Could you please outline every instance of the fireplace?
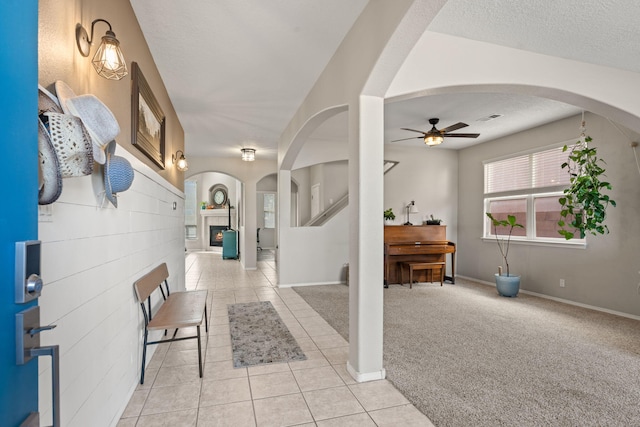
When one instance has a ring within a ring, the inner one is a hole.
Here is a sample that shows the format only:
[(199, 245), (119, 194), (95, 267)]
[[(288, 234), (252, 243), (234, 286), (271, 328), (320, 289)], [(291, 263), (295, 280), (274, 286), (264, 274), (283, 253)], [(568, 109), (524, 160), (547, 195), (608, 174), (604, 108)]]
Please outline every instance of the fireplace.
[[(217, 247), (223, 247), (220, 242), (214, 244), (216, 236), (220, 230), (225, 230), (229, 229), (229, 213), (227, 209), (200, 209), (200, 215), (202, 219), (202, 227), (199, 227), (201, 234), (202, 250), (213, 250)], [(235, 209), (231, 209), (231, 225), (230, 229), (236, 229), (236, 213)]]
[(209, 233), (210, 239), (209, 246), (222, 246), (223, 238), (223, 232), (229, 228), (226, 226), (209, 225)]

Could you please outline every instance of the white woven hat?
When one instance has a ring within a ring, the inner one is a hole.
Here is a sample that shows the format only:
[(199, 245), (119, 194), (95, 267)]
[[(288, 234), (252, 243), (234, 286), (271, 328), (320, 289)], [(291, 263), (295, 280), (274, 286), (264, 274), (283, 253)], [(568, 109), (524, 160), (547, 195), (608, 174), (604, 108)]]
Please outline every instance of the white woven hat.
[(39, 189), (38, 201), (40, 205), (50, 204), (56, 201), (59, 197), (62, 191), (62, 178), (58, 160), (56, 153), (47, 130), (42, 121), (38, 119), (39, 126), (38, 129), (38, 140), (39, 162), (40, 171), (42, 179), (42, 183)]
[(48, 120), (48, 130), (59, 161), (62, 178), (90, 175), (93, 170), (93, 155), (91, 138), (81, 119), (75, 116), (68, 114), (63, 114), (52, 112), (43, 113)]
[(130, 188), (134, 178), (134, 171), (129, 161), (123, 157), (115, 155), (116, 141), (111, 141), (108, 145), (106, 151), (106, 162), (104, 168), (104, 181), (106, 196), (116, 209), (118, 207), (117, 198), (117, 193), (123, 192)]
[(55, 86), (59, 101), (64, 112), (80, 118), (88, 131), (93, 144), (93, 157), (96, 162), (104, 164), (106, 159), (105, 150), (108, 143), (113, 140), (119, 134), (120, 130), (118, 123), (115, 117), (108, 107), (95, 96), (90, 94), (82, 95), (77, 96), (67, 84), (61, 81), (56, 81)]

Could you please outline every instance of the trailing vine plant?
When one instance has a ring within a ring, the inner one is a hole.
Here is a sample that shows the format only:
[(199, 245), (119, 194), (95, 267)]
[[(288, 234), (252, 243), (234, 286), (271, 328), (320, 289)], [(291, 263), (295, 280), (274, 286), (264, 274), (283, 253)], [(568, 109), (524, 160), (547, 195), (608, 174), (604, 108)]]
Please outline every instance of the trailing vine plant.
[(604, 167), (605, 163), (603, 159), (598, 158), (596, 147), (589, 147), (588, 143), (592, 141), (591, 137), (585, 136), (584, 131), (585, 123), (583, 119), (582, 124), (583, 132), (579, 141), (570, 148), (566, 144), (563, 148), (563, 152), (569, 151), (567, 162), (562, 164), (562, 168), (567, 170), (570, 176), (570, 186), (564, 190), (564, 196), (558, 199), (561, 206), (560, 219), (557, 224), (560, 228), (558, 232), (568, 240), (574, 238), (576, 232), (579, 232), (580, 238), (584, 238), (587, 232), (593, 235), (609, 233), (609, 229), (604, 223), (606, 211), (609, 205), (616, 207), (616, 202), (602, 191), (612, 189), (611, 184), (603, 179), (605, 171)]

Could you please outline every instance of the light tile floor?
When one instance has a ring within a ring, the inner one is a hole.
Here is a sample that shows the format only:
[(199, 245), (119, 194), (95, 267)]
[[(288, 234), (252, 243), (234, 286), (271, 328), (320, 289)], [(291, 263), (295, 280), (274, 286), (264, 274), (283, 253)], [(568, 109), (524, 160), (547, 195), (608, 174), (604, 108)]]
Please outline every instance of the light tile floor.
[[(207, 340), (203, 343), (204, 373), (202, 380), (198, 376), (196, 340), (189, 340), (159, 345), (147, 367), (144, 385), (138, 385), (117, 427), (181, 426), (216, 427), (271, 426), (434, 426), (431, 422), (386, 380), (357, 384), (347, 372), (348, 343), (292, 289), (278, 288), (273, 251), (259, 252), (257, 271), (245, 271), (236, 260), (223, 260), (219, 252), (194, 252), (186, 255), (186, 289), (209, 289), (210, 326)], [(306, 355), (308, 360), (233, 369), (227, 310), (227, 304), (270, 300)]]

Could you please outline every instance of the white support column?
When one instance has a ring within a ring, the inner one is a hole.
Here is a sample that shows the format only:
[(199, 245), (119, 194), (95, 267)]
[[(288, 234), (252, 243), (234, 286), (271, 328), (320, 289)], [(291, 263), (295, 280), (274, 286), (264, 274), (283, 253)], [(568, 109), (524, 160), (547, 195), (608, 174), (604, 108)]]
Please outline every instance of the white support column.
[(350, 264), (349, 339), (349, 357), (347, 368), (356, 381), (361, 382), (386, 378), (383, 366), (383, 209), (384, 106), (382, 97), (361, 96), (358, 103), (349, 107), (349, 165), (350, 239), (349, 260)]
[(278, 188), (277, 203), (278, 205), (276, 210), (277, 214), (276, 247), (276, 266), (278, 273), (279, 283), (287, 282), (288, 278), (288, 272), (283, 269), (283, 265), (280, 261), (283, 255), (282, 250), (296, 251), (289, 245), (282, 241), (291, 227), (291, 171), (280, 169), (278, 172), (277, 184)]
[(241, 244), (240, 248), (241, 254), (241, 263), (245, 270), (255, 270), (257, 267), (257, 223), (256, 219), (257, 215), (257, 182), (253, 180), (243, 182), (243, 205), (241, 215), (243, 215), (244, 230), (244, 234), (241, 238)]

